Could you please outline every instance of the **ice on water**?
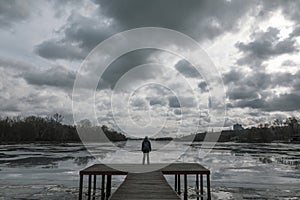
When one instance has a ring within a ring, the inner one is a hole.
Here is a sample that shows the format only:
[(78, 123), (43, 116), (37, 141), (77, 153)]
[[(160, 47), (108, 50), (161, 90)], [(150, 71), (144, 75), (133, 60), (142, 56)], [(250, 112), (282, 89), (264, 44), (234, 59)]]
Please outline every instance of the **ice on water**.
[[(152, 162), (161, 162), (165, 163), (174, 162), (177, 157), (177, 162), (197, 162), (205, 166), (211, 170), (212, 174), (212, 191), (213, 199), (296, 199), (300, 198), (300, 144), (275, 144), (219, 143), (214, 148), (205, 158), (199, 158), (199, 152), (201, 149), (201, 143), (194, 143), (190, 148), (188, 143), (182, 142), (175, 142), (167, 146), (168, 142), (161, 142), (152, 141), (153, 151), (150, 155)], [(113, 144), (105, 143), (101, 144), (89, 144), (88, 148), (92, 153), (91, 155), (83, 145), (71, 143), (67, 144), (34, 144), (0, 145), (0, 199), (20, 198), (31, 199), (75, 199), (78, 192), (78, 171), (90, 165), (101, 161), (105, 163), (140, 163), (142, 158), (140, 150), (140, 145), (141, 141), (130, 141)], [(195, 178), (191, 176), (189, 179), (189, 189), (190, 199), (195, 199), (196, 195), (194, 190), (195, 184)], [(115, 176), (113, 179), (113, 190), (118, 186), (124, 177), (119, 177)], [(174, 176), (167, 176), (167, 179), (173, 187)]]

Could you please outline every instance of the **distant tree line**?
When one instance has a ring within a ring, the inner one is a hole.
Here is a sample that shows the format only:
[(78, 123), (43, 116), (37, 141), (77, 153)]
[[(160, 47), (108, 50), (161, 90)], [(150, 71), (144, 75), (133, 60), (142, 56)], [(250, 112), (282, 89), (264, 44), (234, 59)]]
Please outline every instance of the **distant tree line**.
[[(93, 126), (89, 120), (82, 120), (77, 127), (73, 125), (62, 124), (63, 116), (57, 113), (49, 117), (39, 117), (35, 116), (23, 117), (0, 117), (0, 143), (6, 143), (13, 142), (11, 143), (28, 142), (81, 142), (81, 140), (76, 129), (84, 131), (82, 137), (84, 137), (84, 141), (95, 142), (106, 142), (108, 138), (111, 141), (125, 141), (128, 139), (125, 135), (114, 130), (104, 125), (102, 126)], [(235, 141), (240, 142), (263, 142), (286, 141), (300, 134), (300, 119), (296, 117), (290, 117), (284, 120), (276, 119), (272, 122), (241, 130), (224, 130), (222, 131), (218, 141), (221, 142)], [(193, 138), (196, 141), (203, 141), (207, 133), (205, 132), (182, 137), (175, 139), (182, 140)], [(171, 140), (174, 138), (168, 137), (166, 138), (151, 138), (154, 140)]]
[[(299, 136), (300, 132), (300, 119), (296, 117), (289, 117), (284, 120), (276, 119), (270, 123), (260, 124), (256, 127), (247, 128), (242, 130), (222, 130), (217, 142), (229, 142), (236, 141), (234, 142), (261, 143), (265, 143), (277, 141), (290, 141), (294, 136)], [(195, 141), (204, 141), (206, 134), (214, 134), (205, 132), (203, 133), (199, 133), (192, 135), (179, 138), (181, 140), (187, 140), (193, 137)]]
[(239, 136), (238, 141), (245, 142), (249, 141), (258, 142), (265, 142), (282, 141), (286, 141), (290, 140), (293, 136), (298, 135), (300, 132), (300, 122), (299, 118), (295, 117), (289, 117), (285, 120), (277, 119), (274, 120), (270, 123), (261, 124), (257, 127), (252, 127), (241, 131)]
[[(0, 143), (15, 142), (79, 142), (81, 141), (76, 129), (76, 126), (70, 125), (62, 124), (63, 116), (57, 113), (50, 117), (43, 117), (31, 116), (22, 118), (22, 117), (11, 117), (0, 118)], [(89, 129), (92, 129), (98, 132), (102, 132), (99, 130), (102, 129), (107, 138), (111, 141), (122, 141), (126, 140), (126, 136), (113, 130), (108, 128), (108, 127), (104, 125), (100, 127), (89, 127)]]

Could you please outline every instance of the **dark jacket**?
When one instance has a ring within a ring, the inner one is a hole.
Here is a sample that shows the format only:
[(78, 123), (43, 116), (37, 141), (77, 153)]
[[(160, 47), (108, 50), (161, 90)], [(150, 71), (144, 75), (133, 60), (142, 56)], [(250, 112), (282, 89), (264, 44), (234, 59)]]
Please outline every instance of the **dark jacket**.
[(149, 153), (151, 150), (151, 145), (150, 141), (146, 138), (145, 138), (142, 143), (142, 149), (141, 149), (143, 153)]

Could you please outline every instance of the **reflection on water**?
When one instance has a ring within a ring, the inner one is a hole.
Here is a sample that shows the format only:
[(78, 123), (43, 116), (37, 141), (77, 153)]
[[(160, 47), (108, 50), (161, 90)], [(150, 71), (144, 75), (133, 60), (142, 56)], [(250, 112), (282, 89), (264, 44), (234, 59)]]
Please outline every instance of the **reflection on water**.
[[(222, 143), (216, 145), (209, 155), (202, 159), (197, 156), (201, 147), (201, 143), (194, 143), (189, 150), (183, 153), (178, 160), (180, 162), (198, 162), (212, 170), (212, 191), (214, 199), (291, 199), (300, 197), (300, 173), (299, 169), (300, 161), (300, 144), (256, 144)], [(98, 162), (81, 144), (70, 144), (31, 144), (9, 145), (0, 145), (0, 198), (9, 199), (14, 197), (22, 199), (75, 199), (78, 192), (78, 171), (94, 163)], [(113, 144), (90, 144), (89, 149), (100, 159), (106, 159), (113, 158), (121, 161), (125, 160), (129, 163), (141, 162), (140, 141), (130, 141)], [(189, 144), (182, 142), (177, 142), (173, 149), (167, 149), (165, 153), (158, 155), (151, 151), (151, 158), (170, 163), (172, 155), (176, 155)], [(152, 144), (154, 150), (164, 147), (167, 143), (163, 141), (153, 141)], [(190, 179), (190, 199), (195, 198), (194, 189), (194, 180)], [(122, 177), (113, 177), (114, 189), (118, 186)], [(137, 156), (129, 157), (123, 152), (131, 152)], [(168, 180), (172, 186), (174, 179), (169, 176)]]

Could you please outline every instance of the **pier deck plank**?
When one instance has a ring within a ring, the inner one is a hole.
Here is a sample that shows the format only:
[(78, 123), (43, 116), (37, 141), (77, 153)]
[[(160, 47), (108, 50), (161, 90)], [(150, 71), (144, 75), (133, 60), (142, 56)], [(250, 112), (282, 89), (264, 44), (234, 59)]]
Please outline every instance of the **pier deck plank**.
[(120, 186), (110, 198), (112, 200), (122, 200), (126, 199), (135, 200), (140, 199), (173, 200), (179, 200), (180, 198), (173, 189), (169, 185), (161, 172), (151, 172), (147, 173), (129, 173), (122, 184)]

